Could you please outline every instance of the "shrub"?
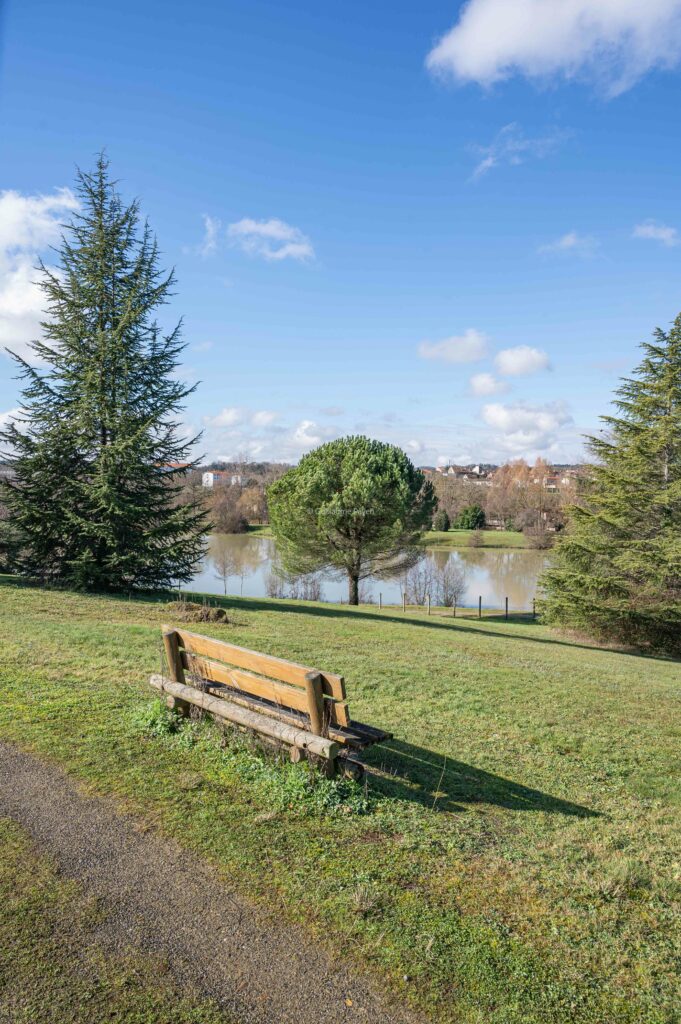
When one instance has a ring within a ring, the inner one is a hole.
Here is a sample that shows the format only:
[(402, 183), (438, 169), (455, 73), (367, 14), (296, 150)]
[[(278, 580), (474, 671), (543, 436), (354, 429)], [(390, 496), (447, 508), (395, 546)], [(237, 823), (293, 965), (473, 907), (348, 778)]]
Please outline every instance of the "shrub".
[(453, 526), (457, 529), (474, 530), (484, 529), (486, 523), (484, 511), (481, 506), (476, 504), (466, 507), (460, 511)]
[(439, 509), (433, 518), (432, 525), (432, 530), (440, 532), (447, 532), (450, 528), (450, 519), (445, 509)]

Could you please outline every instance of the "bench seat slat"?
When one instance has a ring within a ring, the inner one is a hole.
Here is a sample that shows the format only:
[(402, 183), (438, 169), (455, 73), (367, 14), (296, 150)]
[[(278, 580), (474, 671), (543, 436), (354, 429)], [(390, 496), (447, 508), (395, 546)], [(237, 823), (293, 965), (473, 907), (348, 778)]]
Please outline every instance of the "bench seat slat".
[[(287, 722), (305, 727), (307, 719), (304, 713), (282, 706), (258, 697), (241, 690), (238, 691), (223, 683), (209, 683), (206, 690), (213, 695), (237, 702), (265, 714), (269, 714)], [(328, 729), (329, 738), (353, 749), (362, 750), (367, 746), (374, 742), (374, 740), (367, 741), (366, 736), (353, 728), (346, 728), (330, 723)]]

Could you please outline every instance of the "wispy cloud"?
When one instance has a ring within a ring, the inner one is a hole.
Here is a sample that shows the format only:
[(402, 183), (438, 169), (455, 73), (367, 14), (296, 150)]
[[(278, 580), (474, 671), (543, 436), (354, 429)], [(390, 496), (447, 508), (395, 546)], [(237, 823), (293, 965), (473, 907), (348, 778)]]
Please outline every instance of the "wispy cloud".
[(206, 258), (217, 251), (222, 222), (218, 219), (205, 214), (202, 217), (204, 225), (204, 235), (198, 251), (201, 256)]
[(479, 158), (471, 176), (470, 181), (477, 181), (494, 168), (502, 166), (518, 166), (530, 159), (540, 159), (548, 156), (569, 137), (568, 131), (555, 129), (543, 135), (533, 137), (527, 136), (521, 126), (514, 121), (501, 128), (489, 145), (475, 145), (471, 147), (472, 152)]
[(499, 394), (508, 390), (508, 384), (495, 378), (491, 373), (485, 372), (473, 375), (470, 379), (470, 389), (472, 394), (477, 397), (487, 397), (495, 394)]
[(538, 80), (583, 78), (596, 82), (607, 95), (614, 96), (626, 90), (652, 68), (675, 66), (681, 57), (681, 0), (512, 0), (471, 0), (461, 6), (457, 22), (428, 54), (426, 63), (430, 70), (462, 83), (471, 82), (487, 87), (516, 75)]
[(546, 255), (557, 254), (571, 254), (586, 258), (594, 257), (600, 245), (599, 241), (593, 235), (585, 235), (573, 230), (561, 236), (552, 242), (539, 246), (538, 253)]
[(236, 407), (224, 407), (216, 416), (206, 418), (207, 425), (215, 428), (230, 427), (235, 425), (242, 421), (244, 415), (243, 410)]
[(504, 376), (526, 376), (550, 368), (550, 361), (547, 353), (536, 348), (526, 345), (522, 345), (500, 351), (495, 357), (495, 365), (498, 372)]
[(251, 421), (252, 425), (258, 428), (267, 427), (274, 423), (277, 418), (276, 412), (269, 410), (259, 410), (252, 414)]
[(245, 218), (228, 226), (227, 233), (230, 239), (246, 253), (270, 261), (281, 261), (287, 259), (302, 261), (309, 261), (315, 259), (315, 252), (310, 239), (298, 228), (279, 219), (259, 220)]
[(441, 341), (433, 343), (425, 341), (420, 344), (418, 351), (421, 358), (432, 360), (439, 360), (452, 363), (468, 363), (478, 361), (485, 356), (488, 345), (488, 339), (485, 334), (473, 328), (469, 328), (462, 335), (449, 337)]
[(652, 220), (649, 220), (635, 226), (632, 234), (634, 238), (658, 241), (663, 245), (667, 247), (673, 247), (679, 244), (681, 240), (677, 229), (673, 227), (656, 222)]

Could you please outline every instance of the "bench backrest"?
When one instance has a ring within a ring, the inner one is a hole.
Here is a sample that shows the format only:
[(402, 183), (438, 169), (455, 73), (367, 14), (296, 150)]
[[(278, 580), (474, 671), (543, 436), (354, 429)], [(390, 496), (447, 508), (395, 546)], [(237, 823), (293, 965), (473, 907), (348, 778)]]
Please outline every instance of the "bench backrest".
[(272, 702), (284, 708), (290, 708), (310, 715), (311, 722), (317, 720), (321, 713), (322, 720), (338, 726), (348, 726), (350, 722), (343, 676), (312, 668), (244, 648), (179, 628), (162, 626), (168, 651), (168, 641), (177, 646), (182, 667), (186, 671), (210, 682), (219, 683)]

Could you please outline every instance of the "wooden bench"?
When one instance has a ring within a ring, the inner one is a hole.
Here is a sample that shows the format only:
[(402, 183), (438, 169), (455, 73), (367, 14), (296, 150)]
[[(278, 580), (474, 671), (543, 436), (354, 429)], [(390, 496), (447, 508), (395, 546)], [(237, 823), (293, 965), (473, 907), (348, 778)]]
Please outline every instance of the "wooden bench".
[(343, 676), (308, 667), (178, 628), (163, 626), (162, 631), (169, 676), (155, 674), (150, 677), (150, 684), (166, 694), (169, 705), (186, 715), (192, 704), (239, 728), (257, 732), (265, 742), (289, 748), (291, 760), (298, 761), (305, 756), (331, 776), (340, 768), (352, 777), (359, 778), (365, 768), (357, 755), (372, 744), (393, 738), (391, 733), (350, 720)]

